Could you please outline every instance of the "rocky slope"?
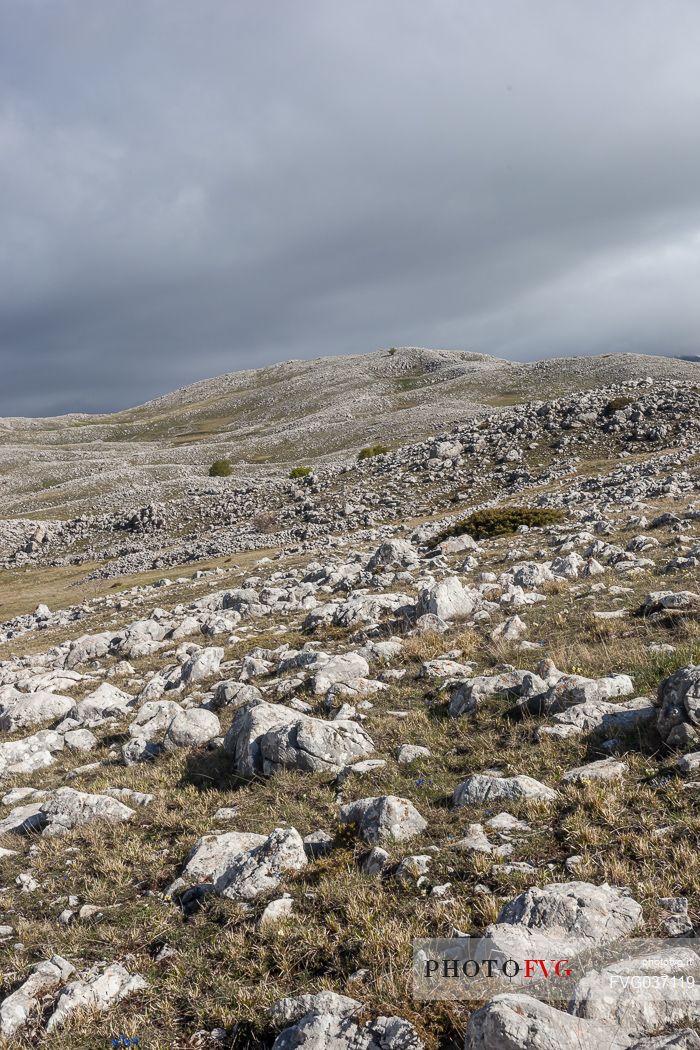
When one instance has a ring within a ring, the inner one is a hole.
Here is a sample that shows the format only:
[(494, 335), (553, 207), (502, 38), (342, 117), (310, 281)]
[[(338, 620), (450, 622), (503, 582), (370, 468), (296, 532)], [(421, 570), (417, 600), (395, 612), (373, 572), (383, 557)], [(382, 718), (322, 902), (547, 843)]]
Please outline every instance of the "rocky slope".
[(698, 382), (700, 367), (696, 363), (628, 354), (519, 363), (462, 352), (400, 348), (363, 355), (288, 362), (267, 368), (239, 372), (198, 383), (142, 406), (112, 415), (0, 420), (0, 515), (9, 518), (34, 517), (68, 519), (88, 513), (108, 512), (207, 491), (207, 469), (219, 457), (230, 458), (237, 478), (243, 485), (283, 475), (296, 465), (337, 466), (353, 459), (361, 446), (381, 444), (397, 447), (509, 405), (603, 387), (649, 375), (652, 379)]
[[(556, 389), (552, 362), (539, 369), (538, 389), (520, 386), (515, 405), (464, 404), (456, 393), (475, 364), (456, 355), (400, 351), (358, 360), (386, 375), (417, 359), (444, 376), (420, 403), (431, 426), (392, 430), (391, 451), (357, 462), (356, 449), (383, 435), (358, 421), (341, 452), (311, 463), (312, 473), (292, 481), (282, 464), (221, 479), (183, 479), (161, 498), (67, 518), (8, 517), (2, 535), (0, 654), (0, 937), (6, 958), (0, 994), (0, 1038), (19, 1046), (376, 1050), (699, 1049), (700, 955), (692, 939), (700, 927), (700, 811), (700, 388), (675, 361), (629, 376), (619, 358), (581, 362), (561, 367)], [(571, 972), (561, 986), (499, 981), (445, 996), (414, 982), (412, 941), (431, 937), (459, 952), (466, 936), (502, 959), (569, 959)], [(145, 407), (133, 425), (238, 394), (253, 373), (205, 383)], [(12, 446), (56, 457), (44, 423), (12, 422)], [(63, 577), (94, 589), (86, 600), (64, 601)], [(531, 370), (479, 358), (487, 376)], [(25, 607), (39, 580), (47, 584), (39, 606)], [(150, 442), (154, 451), (179, 440), (173, 432)]]

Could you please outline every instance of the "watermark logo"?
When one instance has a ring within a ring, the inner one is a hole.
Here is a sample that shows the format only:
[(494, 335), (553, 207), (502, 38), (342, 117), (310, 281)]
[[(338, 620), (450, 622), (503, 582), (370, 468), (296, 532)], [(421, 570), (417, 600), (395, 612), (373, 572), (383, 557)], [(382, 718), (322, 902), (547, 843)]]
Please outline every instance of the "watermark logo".
[(539, 952), (518, 954), (514, 948), (509, 951), (499, 948), (487, 937), (460, 937), (449, 939), (418, 939), (414, 941), (413, 962), (413, 995), (418, 1000), (486, 1000), (504, 992), (524, 993), (550, 1003), (568, 1003), (576, 992), (584, 989), (586, 996), (601, 999), (612, 1006), (625, 997), (671, 998), (700, 1010), (700, 941), (685, 939), (630, 939), (603, 946), (594, 946), (582, 951), (580, 939), (568, 945), (559, 939), (552, 940), (550, 953), (546, 954), (546, 944), (540, 935), (538, 942)]
[(453, 958), (425, 958), (424, 975), (427, 979), (438, 976), (443, 979), (460, 978), (503, 978), (512, 981), (520, 977), (527, 979), (545, 979), (569, 977), (573, 974), (568, 959), (525, 959), (521, 961), (511, 958), (502, 959), (494, 958), (483, 959), (469, 958), (461, 962)]

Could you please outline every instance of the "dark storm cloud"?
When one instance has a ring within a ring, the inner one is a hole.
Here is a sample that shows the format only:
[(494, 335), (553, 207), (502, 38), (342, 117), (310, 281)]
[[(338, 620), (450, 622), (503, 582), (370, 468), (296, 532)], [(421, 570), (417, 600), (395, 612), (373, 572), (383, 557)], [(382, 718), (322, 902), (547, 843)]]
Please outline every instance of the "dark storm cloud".
[(0, 414), (120, 408), (198, 378), (281, 359), (356, 352), (397, 344), (448, 346), (520, 358), (624, 349), (666, 353), (698, 352), (700, 265), (700, 79), (697, 75), (700, 9), (694, 0), (531, 1), (291, 0), (197, 0), (61, 0), (3, 0), (0, 11)]

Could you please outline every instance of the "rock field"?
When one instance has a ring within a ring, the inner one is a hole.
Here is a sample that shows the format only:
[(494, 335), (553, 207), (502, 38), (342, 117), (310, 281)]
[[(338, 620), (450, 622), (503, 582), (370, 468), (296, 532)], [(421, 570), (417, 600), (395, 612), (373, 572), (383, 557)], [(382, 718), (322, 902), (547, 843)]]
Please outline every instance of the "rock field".
[[(338, 362), (298, 363), (211, 380), (116, 417), (0, 421), (0, 942), (0, 1042), (2, 1046), (374, 1050), (700, 1050), (700, 995), (690, 981), (672, 996), (649, 996), (625, 978), (640, 971), (663, 978), (700, 973), (700, 740), (700, 365), (628, 356), (523, 366), (458, 353), (401, 350), (351, 359), (341, 382)], [(582, 962), (566, 1000), (543, 1002), (519, 984), (484, 1001), (417, 1001), (411, 993), (412, 940), (467, 936), (510, 958), (586, 958), (624, 940), (616, 959)], [(246, 451), (228, 478), (206, 477), (211, 460)], [(318, 402), (295, 427), (289, 398), (304, 406), (313, 385)], [(390, 450), (359, 461), (358, 450), (380, 441)], [(677, 951), (650, 947), (648, 938), (676, 939)], [(275, 411), (288, 444), (275, 446)], [(288, 477), (296, 464), (312, 468), (304, 477)]]

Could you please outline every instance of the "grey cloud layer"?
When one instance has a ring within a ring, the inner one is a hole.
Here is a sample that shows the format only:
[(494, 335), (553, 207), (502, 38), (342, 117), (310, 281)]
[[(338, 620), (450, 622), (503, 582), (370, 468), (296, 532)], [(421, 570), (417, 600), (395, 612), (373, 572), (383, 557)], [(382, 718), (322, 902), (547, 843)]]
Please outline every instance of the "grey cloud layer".
[(700, 79), (697, 75), (700, 9), (694, 0), (616, 2), (412, 0), (267, 0), (216, 0), (61, 0), (4, 0), (0, 14), (0, 415), (123, 407), (197, 378), (279, 359), (368, 350), (398, 344), (450, 346), (520, 358), (624, 349), (666, 353), (698, 352), (700, 328)]

